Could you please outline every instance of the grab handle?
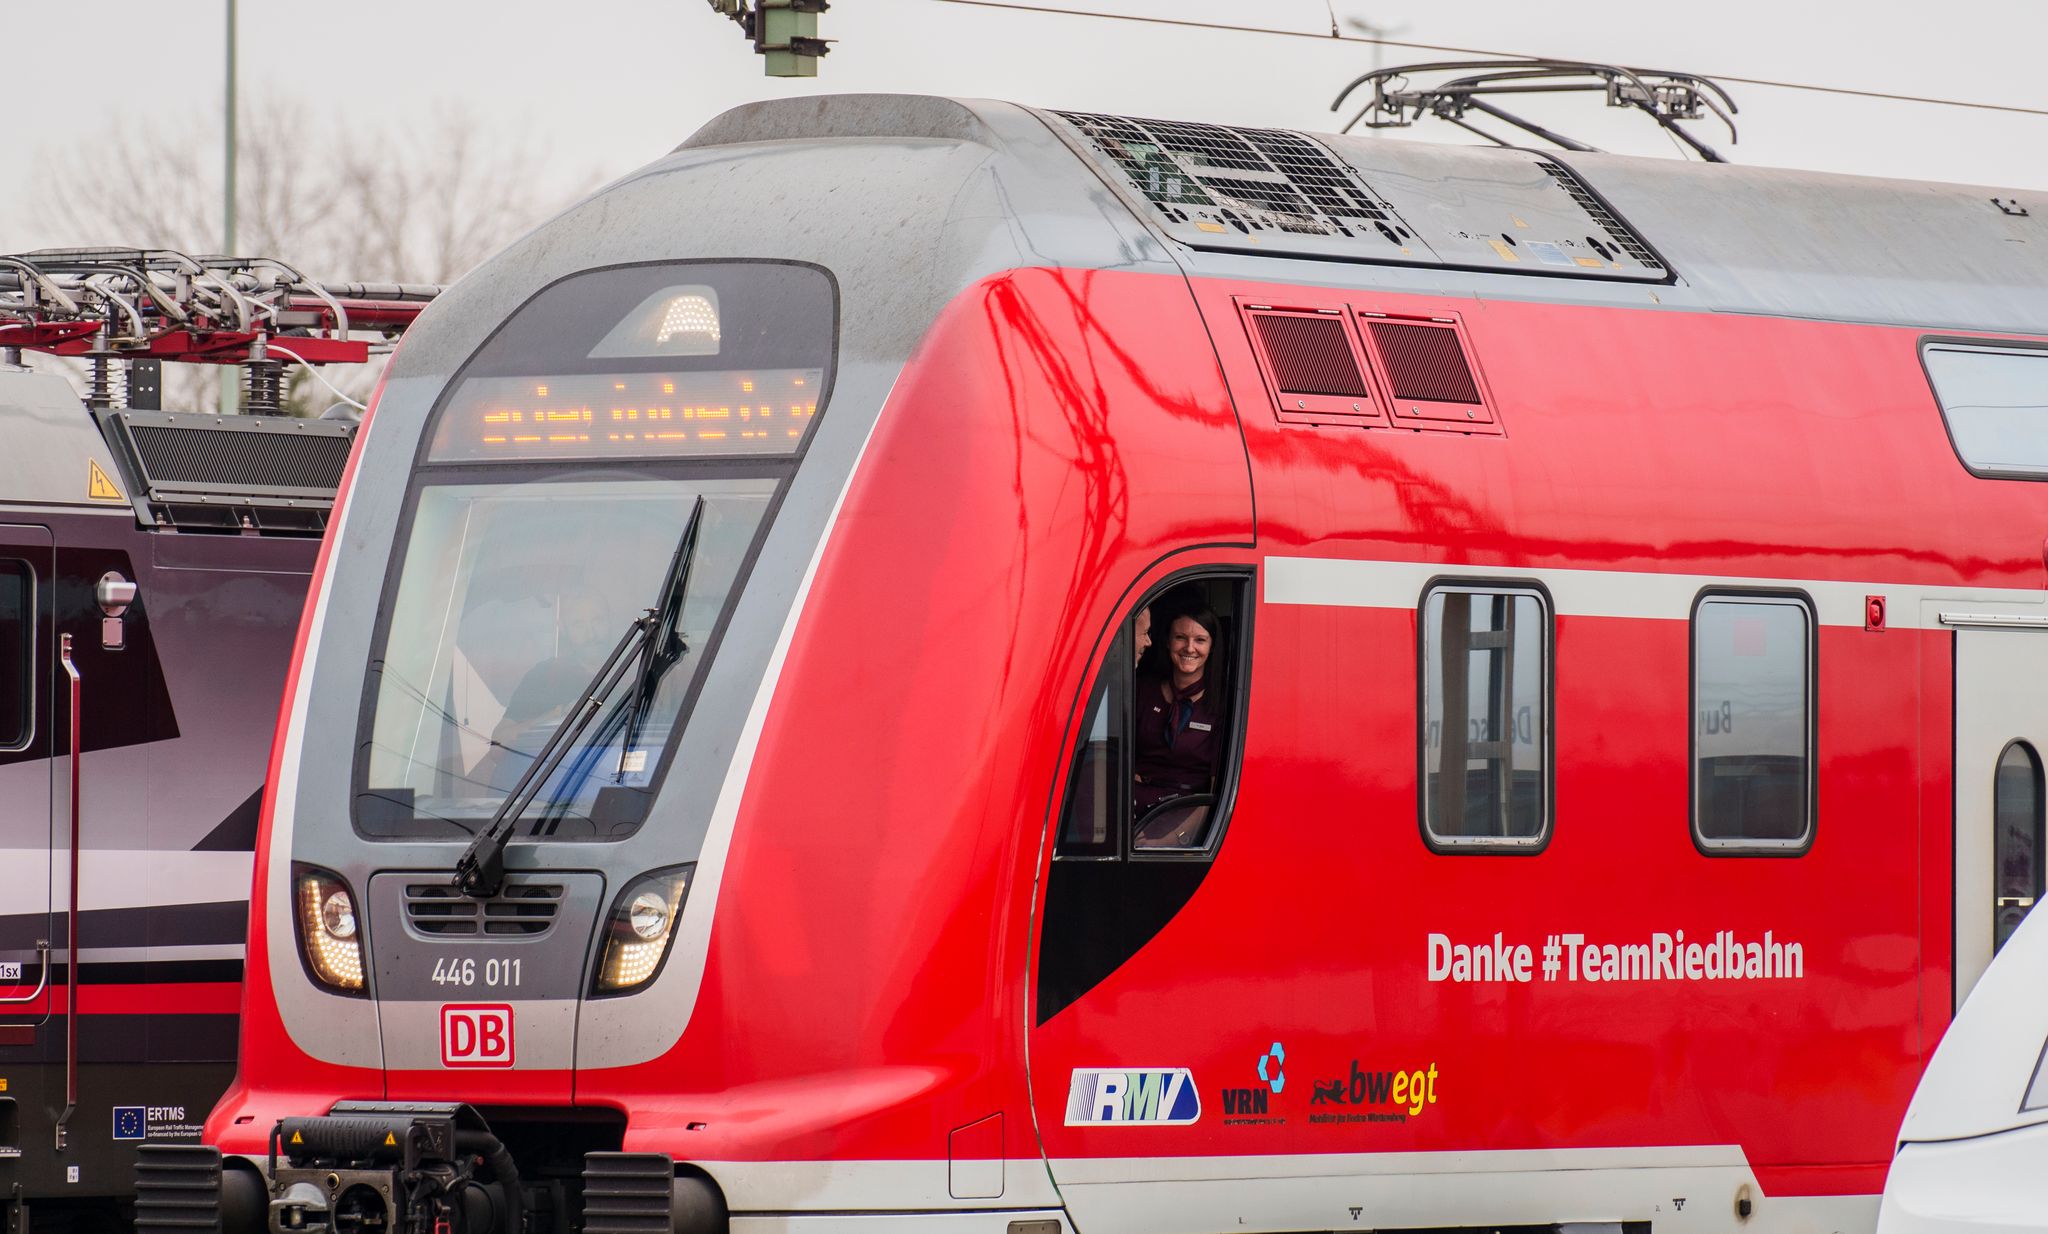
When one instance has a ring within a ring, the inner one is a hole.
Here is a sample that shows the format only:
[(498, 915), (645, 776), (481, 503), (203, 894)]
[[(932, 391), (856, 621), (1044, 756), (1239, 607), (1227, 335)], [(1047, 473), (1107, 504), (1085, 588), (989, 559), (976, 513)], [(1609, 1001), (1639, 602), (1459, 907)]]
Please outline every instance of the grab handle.
[(72, 657), (72, 634), (61, 634), (59, 660), (69, 679), (70, 794), (69, 799), (69, 876), (65, 1042), (65, 1086), (66, 1104), (54, 1127), (55, 1148), (62, 1152), (67, 1146), (67, 1124), (77, 1105), (77, 1009), (79, 978), (79, 894), (81, 853), (80, 834), (80, 780), (82, 681)]
[(41, 976), (35, 989), (26, 994), (9, 996), (0, 999), (0, 1005), (19, 1004), (33, 1002), (42, 996), (49, 984), (50, 966), (49, 962), (51, 946), (47, 939), (38, 939), (36, 945)]

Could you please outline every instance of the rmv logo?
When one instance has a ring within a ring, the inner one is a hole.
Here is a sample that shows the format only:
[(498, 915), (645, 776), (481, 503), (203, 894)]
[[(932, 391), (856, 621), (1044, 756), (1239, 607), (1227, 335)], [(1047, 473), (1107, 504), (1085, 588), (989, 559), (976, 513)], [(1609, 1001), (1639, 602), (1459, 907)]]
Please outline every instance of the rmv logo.
[(1182, 1125), (1195, 1123), (1200, 1117), (1199, 1096), (1190, 1072), (1186, 1067), (1112, 1070), (1078, 1069), (1072, 1072), (1066, 1122), (1070, 1126), (1115, 1124)]
[(443, 1066), (453, 1068), (508, 1068), (514, 1066), (513, 1011), (510, 1005), (450, 1004), (441, 1007), (440, 1020), (441, 1057)]

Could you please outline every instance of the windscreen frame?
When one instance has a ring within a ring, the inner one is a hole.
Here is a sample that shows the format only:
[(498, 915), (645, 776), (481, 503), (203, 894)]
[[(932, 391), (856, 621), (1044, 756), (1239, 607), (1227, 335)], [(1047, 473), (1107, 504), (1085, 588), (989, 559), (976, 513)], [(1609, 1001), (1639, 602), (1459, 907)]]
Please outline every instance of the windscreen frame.
[[(347, 814), (352, 831), (359, 839), (381, 843), (467, 843), (475, 834), (454, 823), (433, 820), (405, 835), (384, 834), (364, 828), (358, 802), (368, 790), (369, 766), (382, 674), (367, 671), (386, 658), (396, 604), (423, 494), (438, 485), (487, 484), (525, 485), (614, 473), (619, 480), (654, 482), (771, 479), (774, 485), (701, 653), (703, 667), (690, 679), (673, 718), (674, 729), (646, 786), (650, 800), (658, 799), (733, 618), (791, 486), (834, 396), (840, 360), (843, 296), (833, 272), (815, 263), (748, 258), (621, 263), (579, 270), (543, 285), (507, 314), (445, 382), (421, 425), (383, 572), (351, 741)], [(662, 267), (676, 269), (680, 277), (703, 266), (777, 266), (802, 268), (821, 275), (829, 298), (829, 330), (816, 409), (797, 448), (789, 454), (605, 459), (430, 460), (430, 448), (444, 409), (479, 360), (516, 320), (555, 288), (572, 279), (614, 271)], [(513, 841), (620, 843), (639, 834), (652, 814), (616, 835), (551, 837), (528, 834), (537, 817), (529, 804), (514, 821)]]

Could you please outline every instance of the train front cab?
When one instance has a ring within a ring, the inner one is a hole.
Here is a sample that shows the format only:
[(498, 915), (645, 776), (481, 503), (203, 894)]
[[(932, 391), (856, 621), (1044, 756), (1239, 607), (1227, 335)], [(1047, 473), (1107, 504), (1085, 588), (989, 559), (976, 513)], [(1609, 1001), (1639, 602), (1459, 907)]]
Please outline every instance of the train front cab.
[[(225, 1158), (161, 1159), (162, 1179), (208, 1185), (244, 1229), (690, 1229), (1321, 1230), (1599, 1223), (1623, 1228), (1800, 1230), (1868, 1225), (1897, 1117), (1957, 985), (1948, 947), (1988, 888), (1950, 904), (1955, 617), (2038, 611), (2039, 544), (1983, 543), (1983, 529), (2035, 526), (2038, 489), (1958, 465), (1909, 329), (1656, 306), (1692, 293), (1473, 278), (1490, 296), (1436, 294), (1378, 267), (1231, 258), (1190, 274), (1095, 181), (1013, 174), (990, 149), (1077, 171), (1045, 119), (1012, 109), (892, 100), (756, 110), (542, 230), (444, 298), (413, 332), (376, 410), (309, 614), (267, 802), (241, 1076), (206, 1128)], [(1184, 721), (1136, 631), (1208, 611), (1224, 739), (1209, 783), (1160, 802), (1139, 779), (1141, 726)], [(740, 200), (787, 201), (838, 175), (895, 188), (783, 229), (690, 213), (706, 183)]]

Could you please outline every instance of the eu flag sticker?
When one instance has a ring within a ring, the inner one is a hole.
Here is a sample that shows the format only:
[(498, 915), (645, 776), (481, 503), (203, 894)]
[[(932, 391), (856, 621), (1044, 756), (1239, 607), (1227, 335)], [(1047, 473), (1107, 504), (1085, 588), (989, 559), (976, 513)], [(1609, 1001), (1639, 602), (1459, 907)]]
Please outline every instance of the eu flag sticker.
[(145, 1106), (119, 1106), (112, 1108), (112, 1138), (117, 1141), (143, 1141), (146, 1137)]

